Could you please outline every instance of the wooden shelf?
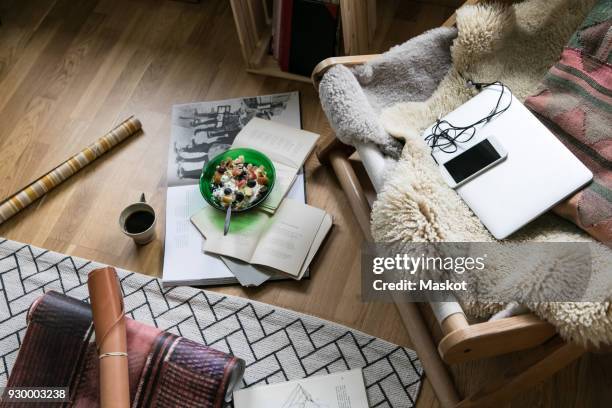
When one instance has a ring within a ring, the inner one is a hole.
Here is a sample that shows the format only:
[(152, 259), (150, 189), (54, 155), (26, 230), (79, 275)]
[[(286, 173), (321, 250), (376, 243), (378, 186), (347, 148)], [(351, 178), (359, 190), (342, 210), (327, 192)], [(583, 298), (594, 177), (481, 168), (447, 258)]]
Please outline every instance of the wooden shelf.
[(269, 76), (298, 81), (302, 82), (311, 83), (311, 78), (304, 76), (287, 72), (281, 70), (276, 59), (270, 55), (265, 55), (258, 66), (251, 68), (247, 67), (247, 72), (256, 74)]
[[(271, 36), (271, 10), (266, 11), (265, 5), (268, 0), (231, 0), (231, 6), (243, 56), (247, 67), (247, 71), (252, 73), (305, 82), (311, 82), (309, 77), (282, 71), (279, 66), (277, 61), (268, 53)], [(344, 55), (351, 55), (367, 54), (373, 51), (377, 51), (381, 41), (398, 6), (400, 0), (340, 0), (340, 10)]]

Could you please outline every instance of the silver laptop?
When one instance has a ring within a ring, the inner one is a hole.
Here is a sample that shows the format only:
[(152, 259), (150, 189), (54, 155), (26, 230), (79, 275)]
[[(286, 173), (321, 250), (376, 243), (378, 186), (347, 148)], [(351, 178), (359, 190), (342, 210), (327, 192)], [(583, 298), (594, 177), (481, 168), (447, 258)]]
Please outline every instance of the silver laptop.
[[(506, 157), (457, 187), (456, 191), (496, 239), (504, 239), (591, 181), (593, 175), (527, 108), (506, 89), (504, 98), (513, 98), (509, 109), (487, 124), (478, 128), (473, 138), (468, 143), (459, 143), (457, 152), (446, 153), (435, 148), (432, 153), (440, 165), (456, 158), (453, 164), (456, 169), (466, 171), (465, 167), (474, 167), (474, 160), (479, 160), (475, 149), (458, 160), (461, 154), (474, 147), (478, 148), (490, 138), (503, 147)], [(494, 85), (484, 89), (476, 96), (443, 118), (457, 126), (466, 126), (488, 115), (499, 99), (502, 86)], [(424, 132), (423, 138), (431, 133), (431, 127)], [(441, 166), (441, 170), (447, 174), (447, 168)], [(508, 101), (502, 101), (503, 107)]]

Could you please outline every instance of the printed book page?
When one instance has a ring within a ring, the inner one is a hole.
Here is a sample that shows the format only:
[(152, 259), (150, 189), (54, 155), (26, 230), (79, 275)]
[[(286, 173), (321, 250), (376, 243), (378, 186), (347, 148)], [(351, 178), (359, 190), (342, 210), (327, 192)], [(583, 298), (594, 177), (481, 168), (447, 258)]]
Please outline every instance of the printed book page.
[(169, 187), (180, 185), (197, 185), (204, 164), (214, 157), (230, 148), (237, 134), (254, 118), (259, 118), (280, 123), (287, 126), (299, 129), (301, 126), (299, 92), (277, 94), (238, 98), (224, 100), (199, 102), (176, 105), (172, 106), (172, 119), (170, 141), (168, 153), (167, 181)]
[(252, 211), (232, 216), (229, 233), (223, 236), (224, 217), (223, 213), (209, 206), (205, 207), (191, 218), (192, 222), (206, 238), (203, 247), (203, 251), (233, 257), (252, 264), (262, 265), (281, 271), (296, 277), (303, 275), (305, 271), (304, 264), (308, 258), (312, 259), (310, 252), (315, 242), (321, 243), (324, 237), (318, 237), (319, 230), (327, 215), (324, 211), (290, 199), (285, 199), (281, 205), (275, 215), (271, 216), (263, 211)]
[(319, 135), (279, 123), (257, 118), (253, 118), (235, 137), (232, 148), (250, 148), (266, 154), (274, 164), (276, 173), (276, 179), (274, 187), (270, 195), (261, 206), (263, 210), (273, 213), (278, 207), (293, 183), (300, 168), (314, 148)]
[(208, 253), (213, 253), (232, 257), (250, 263), (258, 244), (262, 234), (267, 227), (271, 216), (264, 212), (256, 210), (232, 215), (229, 232), (224, 236), (223, 234), (225, 214), (209, 205), (206, 205), (203, 209), (192, 216), (191, 221), (206, 239), (201, 249)]
[(274, 162), (276, 176), (275, 185), (267, 198), (261, 204), (260, 208), (266, 211), (273, 213), (278, 207), (285, 196), (295, 181), (296, 177), (295, 169), (278, 162)]
[(280, 123), (270, 121), (257, 118), (253, 118), (238, 134), (234, 140), (232, 147), (242, 147), (254, 149), (262, 152), (268, 156), (272, 161), (281, 163), (292, 168), (297, 172), (313, 149), (320, 135), (311, 132), (284, 125)]
[[(253, 265), (235, 258), (224, 256), (220, 256), (224, 263), (229, 267), (240, 283), (244, 286), (258, 286), (276, 274), (274, 270), (261, 265)], [(331, 215), (326, 214), (321, 224), (298, 276), (292, 277), (297, 280), (301, 280), (305, 276), (309, 269), (309, 267), (328, 233), (333, 226), (333, 219)]]
[(261, 385), (235, 391), (233, 394), (234, 408), (292, 408), (297, 407), (320, 408), (368, 408), (368, 403), (366, 391), (361, 369), (357, 369), (343, 372), (316, 376), (300, 380), (278, 383), (270, 385)]
[(163, 276), (164, 285), (187, 284), (201, 284), (204, 278), (213, 281), (221, 281), (234, 277), (219, 257), (209, 254), (202, 253), (202, 237), (190, 222), (190, 217), (201, 208), (207, 205), (199, 191), (198, 185), (185, 185), (167, 189), (167, 203), (165, 237)]
[(288, 199), (283, 202), (274, 215), (273, 220), (263, 232), (251, 259), (251, 263), (264, 265), (284, 272), (297, 277), (300, 272), (326, 214), (323, 210)]

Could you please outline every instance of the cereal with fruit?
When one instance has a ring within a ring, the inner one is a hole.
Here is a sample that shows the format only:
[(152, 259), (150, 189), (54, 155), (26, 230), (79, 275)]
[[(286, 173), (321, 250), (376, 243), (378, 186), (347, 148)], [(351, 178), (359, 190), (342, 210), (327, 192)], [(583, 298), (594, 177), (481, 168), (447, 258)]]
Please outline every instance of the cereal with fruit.
[(258, 166), (245, 162), (244, 157), (241, 155), (234, 159), (228, 157), (222, 160), (217, 167), (211, 181), (212, 196), (225, 208), (231, 206), (233, 210), (241, 210), (253, 206), (264, 197), (268, 187), (269, 181), (264, 166)]

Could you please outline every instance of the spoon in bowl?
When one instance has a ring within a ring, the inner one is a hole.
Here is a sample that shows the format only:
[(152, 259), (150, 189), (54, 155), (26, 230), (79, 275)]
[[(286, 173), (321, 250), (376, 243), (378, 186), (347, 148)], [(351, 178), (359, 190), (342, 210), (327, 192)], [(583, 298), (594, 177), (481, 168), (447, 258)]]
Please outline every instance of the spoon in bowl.
[(224, 234), (222, 235), (226, 236), (229, 230), (231, 218), (232, 208), (231, 204), (230, 204), (227, 209), (225, 218), (224, 227)]

